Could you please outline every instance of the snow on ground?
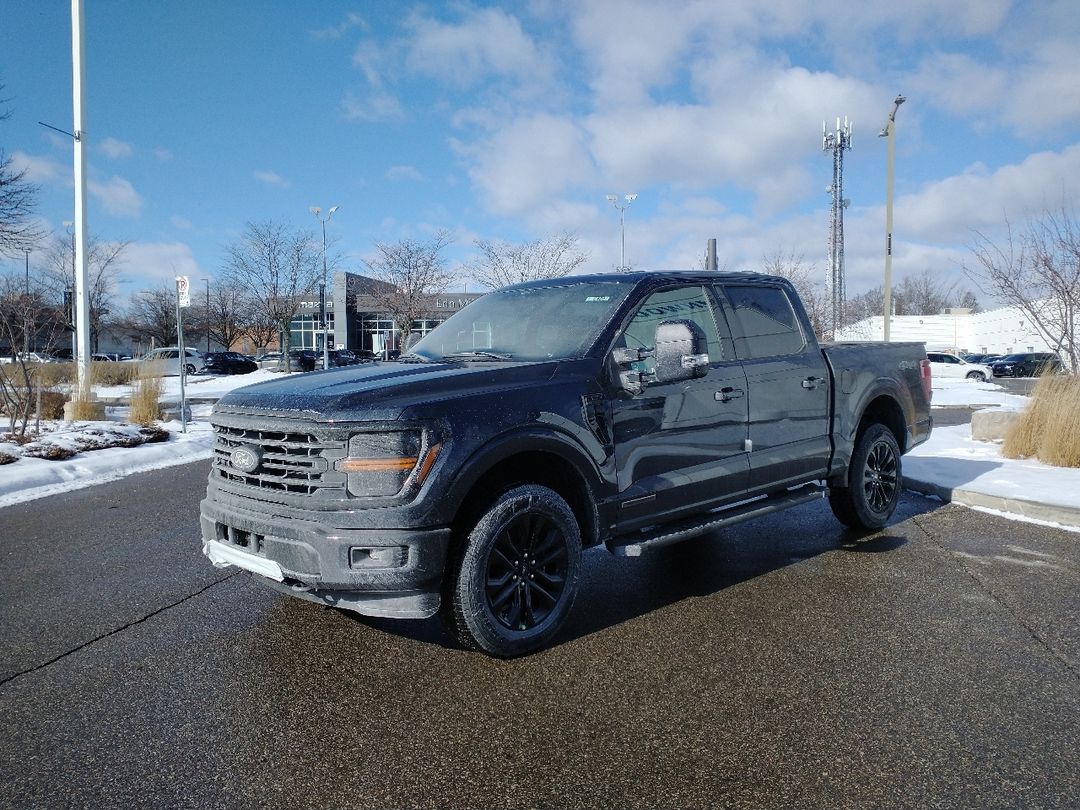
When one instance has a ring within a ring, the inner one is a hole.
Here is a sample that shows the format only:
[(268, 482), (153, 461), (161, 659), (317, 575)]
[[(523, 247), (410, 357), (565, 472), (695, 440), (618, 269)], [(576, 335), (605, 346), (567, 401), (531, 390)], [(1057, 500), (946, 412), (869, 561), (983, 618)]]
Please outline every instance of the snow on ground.
[(932, 383), (932, 407), (985, 406), (997, 406), (1010, 409), (1021, 409), (1028, 402), (1028, 397), (1010, 393), (1002, 387), (991, 382), (980, 382), (964, 379), (949, 379), (933, 378)]
[[(971, 441), (969, 425), (936, 428), (927, 442), (916, 448), (903, 459), (906, 476), (951, 488), (961, 488), (994, 496), (1025, 499), (1080, 509), (1080, 470), (1052, 467), (1033, 460), (1002, 459), (998, 444)], [(0, 465), (0, 507), (113, 480), (134, 473), (211, 457), (213, 437), (208, 421), (211, 404), (195, 404), (187, 434), (182, 434), (179, 421), (163, 425), (170, 433), (170, 441), (81, 452), (70, 459), (55, 461), (24, 457), (13, 463)], [(964, 380), (933, 380), (934, 407), (983, 406), (1022, 408), (1028, 398), (1009, 394), (997, 385)], [(262, 370), (247, 375), (190, 377), (187, 392), (191, 397), (212, 399), (243, 385), (280, 377), (280, 373)], [(70, 445), (86, 429), (116, 428), (126, 414), (126, 406), (108, 408), (111, 421), (104, 423), (60, 423), (53, 435), (57, 443)], [(97, 389), (100, 398), (123, 399), (130, 394), (128, 385)], [(167, 378), (164, 400), (179, 400), (179, 378)], [(0, 451), (17, 452), (9, 445), (0, 445)]]
[[(50, 460), (23, 455), (26, 448), (0, 440), (0, 453), (20, 457), (14, 463), (0, 464), (0, 507), (48, 496), (121, 478), (131, 474), (207, 458), (212, 454), (213, 435), (208, 421), (212, 404), (191, 405), (192, 418), (184, 434), (179, 420), (163, 423), (170, 436), (168, 441), (141, 444), (135, 447), (116, 446), (80, 452), (70, 459)], [(123, 423), (128, 411), (126, 406), (106, 407), (108, 422), (42, 422), (43, 434), (35, 443), (73, 448), (92, 443), (104, 443), (105, 434), (119, 434), (115, 444), (138, 429)], [(280, 378), (282, 373), (260, 370), (246, 375), (211, 376), (197, 375), (188, 377), (185, 392), (190, 398), (215, 399), (236, 388), (267, 380)], [(131, 386), (95, 386), (95, 395), (104, 400), (127, 400), (131, 393)], [(179, 377), (167, 377), (165, 381), (164, 402), (179, 402)]]

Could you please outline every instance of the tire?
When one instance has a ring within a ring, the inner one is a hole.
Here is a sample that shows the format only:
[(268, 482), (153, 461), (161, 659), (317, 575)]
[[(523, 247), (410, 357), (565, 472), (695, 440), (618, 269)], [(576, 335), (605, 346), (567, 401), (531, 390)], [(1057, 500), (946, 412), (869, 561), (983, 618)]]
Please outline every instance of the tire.
[(986, 375), (982, 372), (974, 371), (967, 374), (966, 377), (967, 379), (982, 382), (986, 380)]
[(190, 363), (185, 365), (185, 371), (187, 375), (192, 375), (196, 373), (196, 369), (194, 365)]
[(512, 488), (498, 498), (476, 523), (449, 565), (444, 586), (443, 619), (449, 633), (466, 648), (480, 650), (495, 657), (508, 658), (524, 654), (545, 646), (558, 632), (570, 610), (577, 592), (581, 565), (581, 537), (576, 518), (564, 499), (551, 489), (536, 484)]
[(857, 437), (850, 465), (849, 486), (831, 489), (830, 494), (830, 505), (835, 516), (842, 523), (855, 529), (874, 530), (884, 527), (897, 506), (902, 488), (902, 467), (899, 447), (891, 431), (882, 424), (872, 424)]

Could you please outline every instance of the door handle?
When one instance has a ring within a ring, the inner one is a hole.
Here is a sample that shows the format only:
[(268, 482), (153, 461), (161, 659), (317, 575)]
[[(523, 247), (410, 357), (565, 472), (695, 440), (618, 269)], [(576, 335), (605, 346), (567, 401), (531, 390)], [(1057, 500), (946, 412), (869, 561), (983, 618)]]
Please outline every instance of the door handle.
[(825, 381), (823, 378), (812, 376), (802, 379), (801, 386), (805, 389), (816, 389), (820, 383)]
[(728, 402), (734, 399), (740, 398), (744, 396), (745, 390), (732, 387), (725, 387), (714, 393), (714, 400), (722, 402)]

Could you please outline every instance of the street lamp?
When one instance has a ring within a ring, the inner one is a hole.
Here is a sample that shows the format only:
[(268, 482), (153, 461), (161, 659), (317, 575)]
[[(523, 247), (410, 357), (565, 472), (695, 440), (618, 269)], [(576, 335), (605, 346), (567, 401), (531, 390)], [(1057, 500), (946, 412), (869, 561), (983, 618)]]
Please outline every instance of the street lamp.
[(25, 248), (25, 288), (24, 311), (24, 344), (23, 361), (28, 362), (30, 327), (29, 323), (30, 305), (29, 274), (29, 260), (30, 250)]
[(884, 342), (890, 342), (890, 336), (892, 299), (891, 287), (892, 281), (892, 234), (893, 212), (893, 185), (894, 163), (895, 117), (900, 105), (905, 102), (906, 98), (898, 94), (894, 101), (894, 106), (890, 114), (885, 128), (879, 133), (879, 137), (887, 137), (887, 173), (886, 202), (886, 234), (883, 307), (884, 313), (883, 332)]
[(625, 204), (621, 204), (617, 195), (611, 194), (607, 195), (607, 201), (620, 211), (620, 229), (621, 241), (620, 270), (627, 270), (625, 258), (625, 211), (629, 206), (637, 197), (637, 193), (628, 193), (624, 195)]
[(70, 288), (70, 308), (67, 314), (71, 328), (72, 359), (72, 363), (76, 364), (78, 359), (77, 354), (77, 337), (75, 309), (75, 286), (77, 273), (76, 266), (76, 238), (73, 221), (63, 221), (63, 225), (71, 240), (72, 264), (72, 282)]
[(308, 209), (320, 222), (322, 226), (322, 262), (323, 266), (322, 281), (320, 288), (320, 322), (322, 334), (323, 350), (323, 369), (329, 368), (328, 347), (328, 328), (326, 314), (326, 303), (325, 299), (327, 266), (326, 261), (326, 224), (340, 207), (336, 205), (329, 209), (325, 218), (320, 217), (322, 208), (318, 206), (312, 206)]
[[(210, 298), (210, 293), (209, 278), (200, 278), (206, 283), (206, 311), (205, 315), (206, 319), (206, 353), (210, 352)], [(230, 348), (226, 346), (225, 349), (227, 350)]]

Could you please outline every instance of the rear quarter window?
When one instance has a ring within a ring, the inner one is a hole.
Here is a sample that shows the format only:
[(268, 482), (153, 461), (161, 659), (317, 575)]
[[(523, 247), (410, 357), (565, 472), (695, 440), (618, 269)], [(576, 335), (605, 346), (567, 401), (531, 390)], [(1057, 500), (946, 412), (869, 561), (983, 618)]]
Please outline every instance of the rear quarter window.
[(777, 287), (746, 285), (724, 285), (723, 290), (729, 300), (739, 329), (745, 339), (750, 358), (761, 358), (797, 354), (803, 351), (807, 343), (798, 318), (784, 290)]

